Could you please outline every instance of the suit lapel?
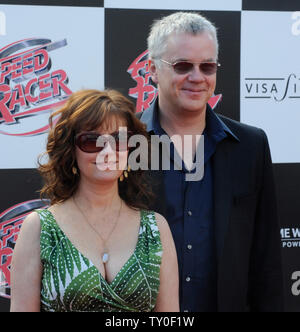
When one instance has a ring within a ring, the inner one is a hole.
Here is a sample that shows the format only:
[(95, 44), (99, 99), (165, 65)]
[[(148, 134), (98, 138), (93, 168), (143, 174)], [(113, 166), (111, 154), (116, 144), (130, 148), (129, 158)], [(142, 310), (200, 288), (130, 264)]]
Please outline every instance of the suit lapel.
[(230, 139), (226, 139), (219, 143), (216, 151), (213, 158), (214, 199), (214, 207), (215, 229), (215, 235), (217, 256), (218, 262), (220, 262), (224, 245), (224, 242), (228, 227), (232, 202), (232, 183), (230, 162), (231, 162), (230, 154), (232, 141)]

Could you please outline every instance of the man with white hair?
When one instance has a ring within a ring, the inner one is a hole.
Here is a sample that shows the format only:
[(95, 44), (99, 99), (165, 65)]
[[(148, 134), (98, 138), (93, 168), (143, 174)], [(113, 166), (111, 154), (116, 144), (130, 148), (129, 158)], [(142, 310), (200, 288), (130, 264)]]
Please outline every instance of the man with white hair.
[[(153, 135), (166, 135), (183, 139), (188, 135), (195, 138), (190, 146), (194, 162), (198, 146), (196, 136), (204, 135), (204, 175), (199, 181), (186, 181), (186, 175), (193, 173), (190, 163), (186, 161), (179, 140), (173, 140), (170, 153), (171, 170), (151, 171), (151, 175), (158, 185), (153, 187), (158, 197), (151, 208), (163, 214), (169, 222), (176, 245), (179, 265), (180, 289), (180, 306), (182, 311), (283, 311), (282, 282), (279, 229), (271, 159), (267, 137), (262, 130), (239, 123), (213, 112), (208, 103), (215, 90), (218, 66), (218, 40), (215, 26), (200, 14), (177, 12), (154, 22), (148, 38), (149, 66), (152, 79), (158, 86), (158, 98), (152, 106), (141, 114), (140, 118), (147, 126), (148, 132)], [(183, 159), (181, 171), (175, 167), (175, 154), (179, 154)]]

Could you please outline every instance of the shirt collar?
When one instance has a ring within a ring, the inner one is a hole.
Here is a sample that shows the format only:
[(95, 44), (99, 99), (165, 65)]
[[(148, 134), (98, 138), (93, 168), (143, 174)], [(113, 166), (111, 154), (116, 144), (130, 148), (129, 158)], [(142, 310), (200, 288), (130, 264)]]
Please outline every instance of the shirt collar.
[(209, 105), (207, 105), (206, 120), (206, 125), (205, 132), (209, 135), (217, 138), (221, 135), (225, 133), (230, 137), (234, 138), (235, 140), (240, 141), (239, 139), (228, 127), (221, 119), (212, 109)]
[[(228, 127), (212, 109), (207, 103), (206, 123), (205, 134), (210, 135), (218, 137), (222, 132), (227, 134), (231, 137), (238, 141), (240, 141), (239, 139)], [(158, 112), (159, 114), (158, 97), (154, 103), (150, 107), (150, 108), (144, 111), (140, 119), (144, 123), (146, 124), (148, 132), (153, 132), (159, 135), (165, 132), (160, 126)]]
[(153, 104), (146, 110), (143, 113), (140, 119), (147, 127), (147, 131), (149, 132), (153, 132), (158, 135), (157, 131), (160, 131), (161, 127), (159, 122), (158, 109), (158, 100), (157, 98)]

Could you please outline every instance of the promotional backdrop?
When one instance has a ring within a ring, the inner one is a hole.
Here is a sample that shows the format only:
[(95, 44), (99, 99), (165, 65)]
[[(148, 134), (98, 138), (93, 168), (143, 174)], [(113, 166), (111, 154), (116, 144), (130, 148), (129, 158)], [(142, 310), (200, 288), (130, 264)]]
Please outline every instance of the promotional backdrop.
[(184, 0), (153, 0), (149, 2), (137, 0), (14, 0), (0, 1), (0, 223), (0, 311), (9, 311), (10, 285), (10, 266), (14, 245), (24, 218), (33, 209), (48, 205), (40, 200), (38, 191), (43, 183), (36, 170), (38, 155), (44, 151), (47, 136), (49, 115), (62, 104), (72, 92), (84, 88), (115, 88), (136, 102), (138, 112), (148, 108), (156, 97), (156, 89), (149, 76), (147, 65), (147, 46), (146, 41), (150, 26), (154, 20), (178, 10), (200, 12), (217, 25), (220, 44), (220, 67), (215, 95), (212, 101), (215, 111), (239, 121), (262, 128), (268, 135), (273, 160), (281, 225), (281, 242), (284, 270), (286, 311), (300, 311), (300, 205), (297, 200), (300, 195), (300, 107), (300, 4), (298, 0)]

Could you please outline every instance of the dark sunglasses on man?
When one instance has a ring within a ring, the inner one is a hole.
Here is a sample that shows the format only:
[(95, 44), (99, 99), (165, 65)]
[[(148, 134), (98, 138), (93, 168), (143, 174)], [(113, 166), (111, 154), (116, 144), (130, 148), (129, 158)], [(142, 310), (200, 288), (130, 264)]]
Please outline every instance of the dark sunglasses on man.
[(207, 62), (195, 63), (187, 61), (177, 61), (173, 63), (171, 63), (165, 60), (161, 59), (158, 59), (161, 61), (173, 67), (174, 70), (177, 74), (182, 75), (186, 74), (192, 71), (195, 65), (200, 67), (199, 68), (199, 69), (203, 74), (208, 76), (216, 73), (219, 66), (220, 68), (221, 64), (216, 62)]

